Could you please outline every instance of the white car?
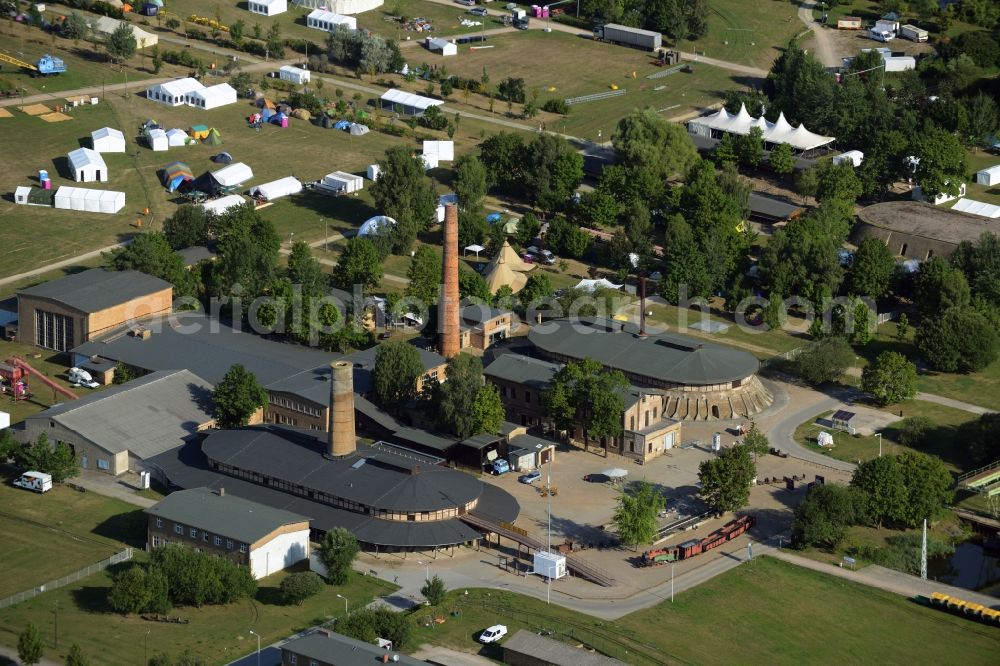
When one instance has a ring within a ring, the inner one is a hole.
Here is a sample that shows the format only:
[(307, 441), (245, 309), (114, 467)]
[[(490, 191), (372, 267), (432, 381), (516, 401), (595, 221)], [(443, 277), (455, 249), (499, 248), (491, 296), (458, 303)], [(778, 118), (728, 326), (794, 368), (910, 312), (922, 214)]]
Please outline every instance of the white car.
[(68, 373), (68, 380), (75, 386), (85, 386), (89, 388), (96, 388), (100, 385), (98, 382), (94, 381), (90, 373), (77, 367), (72, 367)]
[(507, 634), (508, 630), (505, 625), (494, 625), (484, 631), (479, 638), (480, 642), (485, 644), (497, 642)]

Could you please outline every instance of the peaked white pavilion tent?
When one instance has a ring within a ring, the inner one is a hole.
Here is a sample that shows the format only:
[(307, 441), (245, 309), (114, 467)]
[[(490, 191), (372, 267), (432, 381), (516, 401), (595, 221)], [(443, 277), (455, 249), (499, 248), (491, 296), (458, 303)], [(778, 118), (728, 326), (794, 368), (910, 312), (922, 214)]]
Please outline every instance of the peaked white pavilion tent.
[(54, 197), (54, 207), (58, 209), (113, 214), (118, 212), (125, 207), (125, 196), (123, 192), (90, 189), (68, 186), (60, 186), (56, 191)]
[(216, 171), (211, 174), (214, 180), (224, 187), (230, 187), (239, 185), (253, 179), (253, 172), (249, 166), (241, 162), (236, 162)]
[(209, 201), (202, 204), (202, 208), (208, 213), (212, 213), (217, 215), (221, 215), (231, 208), (245, 204), (247, 202), (241, 195), (233, 194)]
[(992, 219), (1000, 219), (1000, 206), (983, 202), (962, 198), (950, 209)]
[(79, 148), (69, 153), (68, 158), (71, 171), (76, 182), (108, 182), (108, 169), (100, 153), (88, 148)]
[(288, 176), (280, 179), (256, 186), (252, 187), (250, 191), (251, 196), (258, 196), (266, 201), (272, 201), (278, 198), (301, 192), (303, 188), (302, 184), (299, 180), (292, 176)]
[(804, 151), (819, 148), (834, 141), (836, 137), (827, 137), (811, 132), (802, 125), (794, 127), (787, 121), (782, 112), (774, 123), (767, 121), (764, 117), (754, 118), (747, 111), (743, 104), (737, 114), (731, 114), (723, 107), (718, 112), (688, 121), (688, 131), (701, 136), (712, 137), (714, 133), (724, 133), (748, 135), (752, 127), (760, 127), (764, 141), (773, 144), (789, 144), (795, 149)]
[(123, 133), (115, 128), (105, 127), (92, 132), (91, 135), (93, 150), (99, 153), (126, 153), (126, 141)]
[(173, 128), (166, 132), (169, 147), (174, 147), (185, 146), (189, 138), (188, 134), (183, 130), (178, 128)]

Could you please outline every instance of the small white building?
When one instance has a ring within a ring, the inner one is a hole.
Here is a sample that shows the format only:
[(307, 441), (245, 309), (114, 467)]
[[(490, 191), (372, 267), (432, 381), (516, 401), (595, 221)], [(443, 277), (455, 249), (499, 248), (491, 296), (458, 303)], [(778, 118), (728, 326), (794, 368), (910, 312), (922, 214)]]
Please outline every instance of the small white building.
[(380, 168), (378, 164), (372, 164), (367, 166), (367, 178), (373, 181), (377, 180), (380, 173)]
[(75, 182), (107, 182), (109, 176), (107, 167), (100, 153), (88, 148), (80, 148), (68, 153), (69, 164)]
[(428, 50), (434, 52), (439, 52), (443, 56), (453, 56), (457, 55), (457, 45), (447, 39), (439, 38), (427, 37), (425, 41), (425, 45)]
[(249, 0), (248, 5), (248, 10), (253, 13), (265, 16), (274, 16), (283, 13), (287, 11), (287, 0)]
[(861, 165), (864, 158), (864, 152), (857, 150), (852, 150), (833, 157), (831, 161), (835, 164), (840, 164), (846, 162), (850, 163), (855, 168)]
[(321, 189), (347, 194), (357, 192), (362, 190), (364, 181), (363, 177), (340, 171), (336, 171), (324, 176), (320, 184)]
[(203, 210), (207, 213), (211, 213), (216, 215), (220, 215), (224, 213), (228, 210), (245, 204), (246, 200), (240, 195), (236, 194), (232, 194), (208, 201), (202, 204)]
[(980, 185), (992, 186), (1000, 184), (1000, 165), (996, 165), (980, 170), (976, 173), (975, 182)]
[(566, 559), (564, 555), (545, 551), (538, 551), (534, 554), (533, 565), (533, 573), (551, 580), (556, 580), (567, 575)]
[(98, 190), (61, 185), (56, 191), (54, 197), (54, 205), (56, 209), (113, 214), (123, 209), (125, 205), (125, 192)]
[(279, 76), (281, 80), (293, 83), (295, 85), (299, 85), (308, 84), (311, 79), (311, 71), (289, 65), (279, 68)]
[(914, 187), (911, 194), (911, 198), (916, 201), (926, 201), (934, 205), (938, 205), (966, 196), (966, 184), (962, 183), (960, 186), (958, 195), (952, 195), (941, 193), (936, 196), (933, 200), (926, 199), (923, 193), (922, 188), (918, 185)]
[(166, 132), (161, 129), (157, 128), (155, 129), (147, 129), (145, 132), (146, 140), (149, 147), (154, 151), (159, 152), (168, 150), (170, 144)]
[(314, 29), (327, 31), (331, 31), (340, 26), (344, 26), (351, 30), (357, 30), (357, 20), (352, 16), (348, 16), (321, 9), (315, 9), (307, 17), (307, 26)]
[(189, 138), (188, 134), (184, 130), (177, 128), (172, 128), (165, 133), (170, 147), (179, 147), (187, 145)]
[(126, 153), (126, 141), (123, 133), (115, 128), (105, 127), (94, 131), (91, 134), (93, 150), (99, 153)]

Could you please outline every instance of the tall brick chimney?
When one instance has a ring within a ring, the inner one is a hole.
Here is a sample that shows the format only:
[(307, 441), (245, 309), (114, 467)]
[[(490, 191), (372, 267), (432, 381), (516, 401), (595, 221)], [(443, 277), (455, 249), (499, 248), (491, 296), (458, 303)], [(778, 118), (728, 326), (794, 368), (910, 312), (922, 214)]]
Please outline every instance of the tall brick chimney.
[(446, 204), (443, 233), (444, 237), (442, 276), (443, 280), (443, 291), (439, 306), (439, 345), (442, 356), (450, 358), (458, 354), (460, 350), (460, 299), (458, 281), (458, 213), (456, 204)]
[(331, 363), (331, 373), (328, 436), (328, 449), (327, 454), (332, 457), (343, 457), (354, 453), (356, 449), (356, 443), (353, 380), (353, 364), (345, 361)]

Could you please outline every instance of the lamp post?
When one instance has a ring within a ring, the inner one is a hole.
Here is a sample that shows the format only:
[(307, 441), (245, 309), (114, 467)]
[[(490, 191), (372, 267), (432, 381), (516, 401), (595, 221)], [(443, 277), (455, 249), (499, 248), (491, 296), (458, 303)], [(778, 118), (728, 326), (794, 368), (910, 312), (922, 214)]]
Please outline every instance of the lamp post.
[(345, 618), (348, 614), (348, 599), (344, 596), (338, 593), (335, 597), (343, 599), (345, 608)]
[(148, 663), (148, 637), (151, 630), (146, 630), (144, 637), (144, 665)]
[(675, 563), (671, 561), (671, 589), (670, 587), (671, 593), (671, 603), (675, 602), (674, 601), (674, 567)]
[(249, 633), (256, 636), (257, 642), (257, 666), (260, 666), (260, 635), (253, 630), (249, 630)]
[(875, 436), (878, 438), (879, 442), (879, 452), (878, 456), (881, 457), (882, 455), (882, 434), (880, 433), (875, 433)]

